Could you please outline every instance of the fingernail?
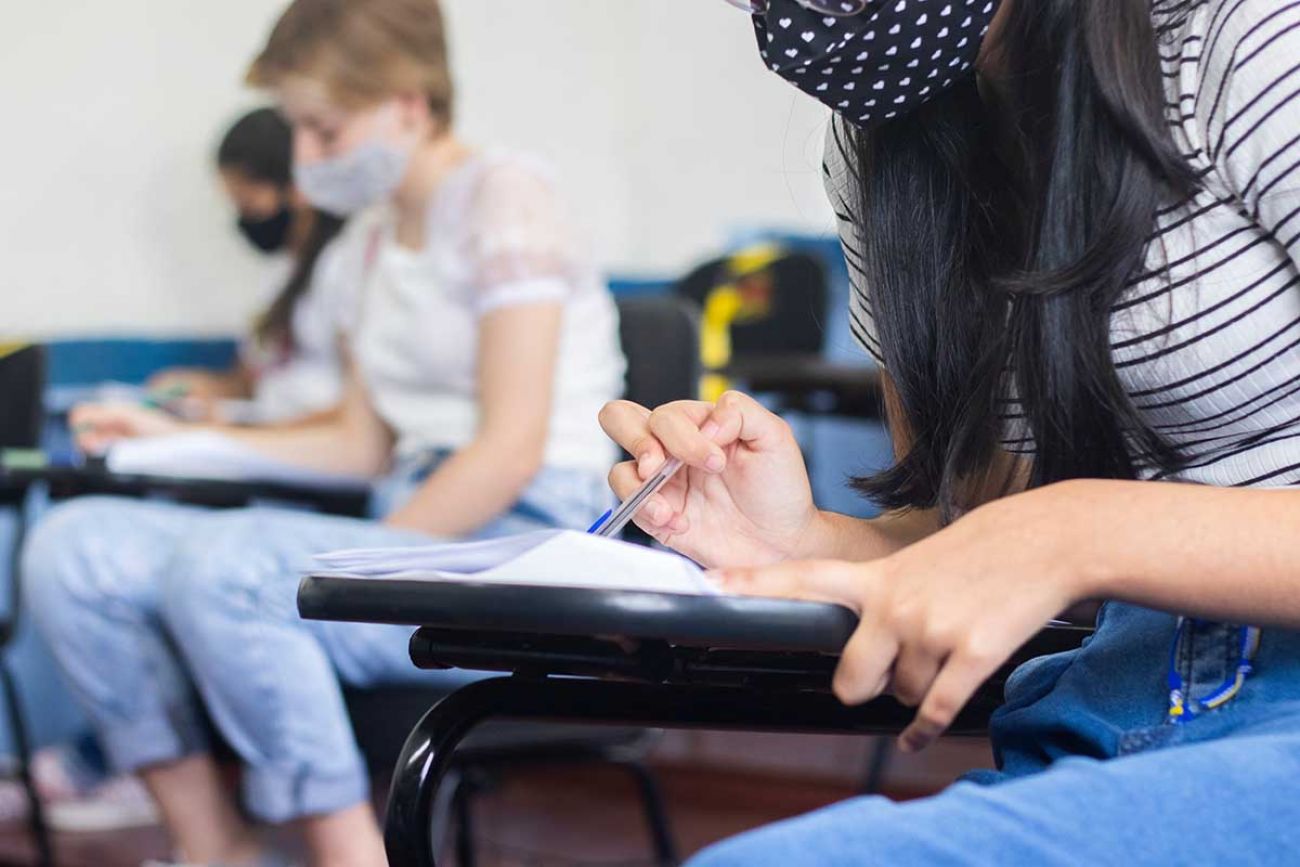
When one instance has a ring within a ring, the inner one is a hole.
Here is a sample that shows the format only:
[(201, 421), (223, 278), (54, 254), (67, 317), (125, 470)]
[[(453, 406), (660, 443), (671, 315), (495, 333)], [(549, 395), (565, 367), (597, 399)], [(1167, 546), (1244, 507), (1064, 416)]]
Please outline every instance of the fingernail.
[(667, 508), (658, 502), (647, 506), (646, 511), (651, 520), (658, 525), (664, 523), (669, 517)]
[(708, 439), (712, 440), (720, 430), (720, 426), (714, 421), (710, 420), (701, 429), (701, 434)]
[(720, 453), (713, 453), (705, 462), (705, 468), (712, 472), (720, 472), (725, 468), (726, 460), (724, 456)]

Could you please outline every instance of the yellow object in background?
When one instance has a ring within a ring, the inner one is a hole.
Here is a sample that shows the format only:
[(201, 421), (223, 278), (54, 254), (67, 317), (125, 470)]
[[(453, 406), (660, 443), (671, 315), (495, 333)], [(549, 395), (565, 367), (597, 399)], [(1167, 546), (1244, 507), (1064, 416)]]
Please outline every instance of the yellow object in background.
[(731, 364), (733, 352), (731, 334), (733, 324), (765, 318), (771, 311), (771, 284), (764, 274), (765, 270), (785, 253), (777, 245), (763, 244), (739, 251), (728, 258), (726, 264), (726, 281), (714, 287), (706, 297), (702, 312), (700, 357), (705, 372), (701, 380), (701, 399), (714, 403), (730, 386), (730, 380), (721, 371)]
[(714, 289), (707, 298), (702, 315), (701, 342), (701, 360), (706, 369), (714, 370), (725, 367), (730, 361), (732, 352), (730, 331), (732, 323), (742, 310), (741, 296), (733, 284), (727, 284)]
[(31, 346), (32, 344), (28, 342), (16, 341), (8, 341), (0, 340), (0, 359), (4, 358)]

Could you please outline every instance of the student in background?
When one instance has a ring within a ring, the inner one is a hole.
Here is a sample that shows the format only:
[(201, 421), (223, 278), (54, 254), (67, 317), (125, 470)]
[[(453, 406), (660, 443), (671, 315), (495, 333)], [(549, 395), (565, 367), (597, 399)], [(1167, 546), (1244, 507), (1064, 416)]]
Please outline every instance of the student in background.
[[(550, 173), (536, 159), (507, 150), (470, 148), (452, 132), (453, 94), (440, 10), (435, 0), (297, 0), (282, 17), (252, 69), (250, 81), (273, 91), (294, 128), (296, 187), (317, 207), (354, 217), (338, 242), (338, 279), (359, 289), (356, 313), (345, 320), (348, 365), (339, 413), (289, 428), (223, 428), (231, 436), (271, 457), (315, 469), (388, 477), (383, 523), (263, 509), (211, 512), (155, 503), (93, 498), (63, 505), (33, 530), (23, 571), (33, 614), (105, 744), (115, 768), (138, 772), (154, 794), (184, 860), (199, 863), (253, 864), (267, 856), (229, 797), (208, 749), (197, 692), (216, 726), (244, 760), (246, 805), (262, 821), (299, 821), (316, 864), (363, 867), (385, 863), (363, 763), (349, 725), (338, 680), (363, 685), (451, 676), (418, 672), (409, 664), (407, 628), (303, 622), (296, 616), (296, 587), (312, 553), (338, 548), (421, 544), (433, 538), (485, 538), (550, 527), (583, 528), (610, 504), (604, 477), (616, 453), (597, 425), (598, 408), (621, 391), (624, 369), (612, 297), (574, 239)], [(123, 437), (185, 429), (185, 424), (147, 409), (120, 407), (83, 407), (72, 415), (92, 450)]]
[(674, 454), (691, 465), (643, 509), (641, 524), (660, 540), (714, 568), (729, 591), (841, 603), (861, 616), (833, 677), (835, 694), (857, 705), (888, 691), (918, 712), (899, 740), (911, 752), (933, 743), (982, 684), (1051, 618), (1082, 600), (1104, 600), (1095, 633), (1082, 648), (1029, 661), (1012, 673), (990, 728), (999, 769), (979, 772), (934, 797), (896, 804), (883, 797), (860, 798), (723, 842), (691, 863), (704, 867), (888, 864), (1267, 864), (1291, 860), (1300, 847), (1294, 791), (1300, 764), (1300, 96), (1300, 5), (1263, 0), (951, 0), (767, 0), (753, 6), (765, 63), (835, 110), (824, 171), (854, 284), (851, 312), (856, 336), (883, 367), (896, 463), (858, 485), (889, 510), (870, 522), (816, 510), (797, 445), (785, 423), (742, 394), (655, 410), (615, 403), (604, 414), (609, 431), (637, 460), (614, 471), (615, 489), (626, 493)]
[[(153, 376), (148, 385), (154, 394), (178, 390), (185, 395), (175, 401), (187, 417), (233, 421), (231, 408), (242, 407), (237, 420), (268, 423), (298, 419), (335, 408), (340, 398), (342, 376), (338, 354), (338, 321), (346, 315), (346, 292), (326, 293), (327, 247), (340, 231), (344, 220), (311, 206), (294, 188), (292, 177), (292, 129), (278, 110), (266, 106), (244, 114), (226, 132), (217, 148), (216, 163), (223, 189), (237, 211), (237, 228), (250, 244), (272, 259), (275, 296), (241, 344), (239, 364), (226, 373), (199, 369), (170, 369)], [(33, 776), (47, 803), (50, 825), (61, 830), (106, 829), (154, 822), (157, 813), (132, 776), (105, 778), (98, 749), (91, 742), (42, 748), (33, 761)], [(25, 792), (15, 783), (0, 780), (0, 817), (17, 814), (26, 807)]]
[[(286, 119), (274, 108), (259, 108), (241, 117), (226, 133), (217, 149), (216, 162), (223, 189), (238, 213), (236, 228), (253, 247), (274, 259), (275, 295), (241, 345), (238, 366), (226, 372), (181, 368), (162, 371), (149, 380), (150, 390), (156, 393), (178, 392), (187, 416), (210, 420), (269, 422), (298, 418), (335, 407), (340, 397), (341, 375), (337, 349), (337, 323), (347, 298), (329, 297), (320, 287), (319, 273), (327, 268), (324, 253), (343, 225), (343, 219), (313, 206), (294, 188), (292, 177), (292, 131)], [(222, 407), (246, 406), (237, 416)]]

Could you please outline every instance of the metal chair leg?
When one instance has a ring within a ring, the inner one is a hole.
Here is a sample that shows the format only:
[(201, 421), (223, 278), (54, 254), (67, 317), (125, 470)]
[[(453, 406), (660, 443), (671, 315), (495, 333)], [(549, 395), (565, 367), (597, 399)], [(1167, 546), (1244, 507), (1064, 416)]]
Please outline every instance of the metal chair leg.
[(657, 779), (651, 770), (641, 761), (628, 759), (613, 762), (629, 773), (637, 784), (647, 825), (655, 855), (655, 863), (661, 867), (675, 867), (679, 862), (676, 846), (671, 832), (670, 823), (661, 790)]
[(454, 815), (456, 826), (456, 850), (458, 867), (475, 867), (477, 856), (473, 811), (473, 803), (475, 788), (473, 783), (462, 780), (457, 790), (454, 807)]
[[(484, 718), (493, 714), (509, 696), (511, 683), (509, 677), (475, 683), (443, 698), (428, 711), (407, 738), (395, 769), (385, 817), (385, 844), (389, 863), (406, 867), (435, 867), (450, 824), (444, 817), (455, 816), (465, 781), (452, 767), (453, 752), (460, 741)], [(451, 788), (450, 794), (443, 794), (444, 783)]]
[(453, 824), (458, 795), (464, 779), (459, 770), (453, 768), (448, 771), (437, 791), (431, 806), (431, 846), (435, 854), (441, 854), (453, 838)]
[(20, 701), (16, 681), (7, 659), (0, 661), (0, 675), (11, 728), (16, 746), (19, 777), (27, 796), (29, 807), (29, 826), (37, 851), (37, 864), (41, 867), (54, 867), (53, 846), (48, 826), (45, 820), (43, 805), (31, 773), (31, 747), (24, 713)]
[(878, 736), (873, 744), (862, 786), (862, 794), (880, 794), (893, 757), (893, 738), (886, 736)]
[[(454, 749), (481, 720), (495, 716), (528, 719), (559, 719), (668, 727), (862, 734), (895, 733), (911, 722), (912, 710), (885, 698), (864, 707), (847, 708), (830, 694), (798, 693), (758, 693), (740, 689), (714, 689), (565, 678), (534, 680), (518, 677), (503, 677), (476, 681), (441, 699), (422, 718), (405, 743), (394, 774), (385, 823), (385, 843), (390, 864), (406, 867), (437, 867), (432, 835), (432, 811), (440, 784), (450, 768)], [(954, 735), (984, 730), (996, 699), (976, 699), (959, 716), (950, 731)]]
[(37, 867), (53, 867), (55, 860), (50, 831), (45, 819), (43, 804), (31, 774), (32, 749), (24, 711), (21, 702), (16, 678), (10, 666), (7, 652), (10, 644), (16, 635), (22, 602), (21, 593), (21, 569), (22, 551), (28, 527), (26, 505), (23, 501), (15, 510), (16, 524), (13, 548), (10, 553), (9, 615), (0, 625), (0, 680), (16, 749), (19, 778), (27, 797), (29, 812), (28, 824), (37, 852)]

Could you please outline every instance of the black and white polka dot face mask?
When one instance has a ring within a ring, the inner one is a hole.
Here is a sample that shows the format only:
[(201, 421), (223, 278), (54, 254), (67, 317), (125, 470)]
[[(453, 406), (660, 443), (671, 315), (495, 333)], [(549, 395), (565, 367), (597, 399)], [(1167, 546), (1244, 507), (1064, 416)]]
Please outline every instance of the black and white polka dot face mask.
[(752, 12), (761, 54), (769, 68), (828, 106), (855, 125), (868, 129), (915, 109), (972, 73), (982, 40), (1002, 0), (751, 0), (730, 0)]

